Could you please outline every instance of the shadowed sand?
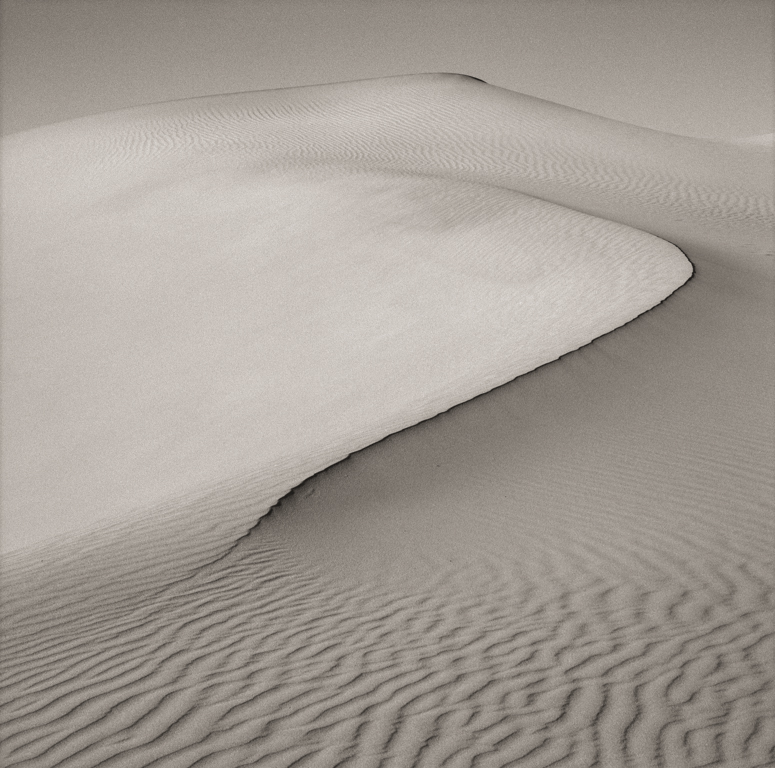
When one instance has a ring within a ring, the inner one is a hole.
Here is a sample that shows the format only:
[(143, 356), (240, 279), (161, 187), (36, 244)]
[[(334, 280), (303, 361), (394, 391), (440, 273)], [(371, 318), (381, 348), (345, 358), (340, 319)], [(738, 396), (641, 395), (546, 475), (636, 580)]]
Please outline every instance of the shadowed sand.
[[(764, 766), (773, 760), (772, 494), (773, 490), (771, 157), (759, 148), (685, 139), (627, 126), (459, 77), (435, 75), (200, 99), (105, 115), (21, 134), (9, 140), (5, 168), (12, 219), (6, 332), (12, 349), (6, 440), (18, 448), (4, 482), (18, 514), (3, 523), (13, 544), (30, 538), (23, 519), (52, 538), (9, 557), (5, 580), (4, 760), (7, 765), (277, 765)], [(244, 537), (281, 494), (343, 455), (570, 352), (658, 304), (690, 276), (689, 264), (674, 246), (696, 265), (694, 279), (657, 309), (558, 361), (370, 448), (303, 483)], [(54, 536), (99, 522), (95, 532), (59, 544)], [(131, 478), (148, 498), (125, 498)]]

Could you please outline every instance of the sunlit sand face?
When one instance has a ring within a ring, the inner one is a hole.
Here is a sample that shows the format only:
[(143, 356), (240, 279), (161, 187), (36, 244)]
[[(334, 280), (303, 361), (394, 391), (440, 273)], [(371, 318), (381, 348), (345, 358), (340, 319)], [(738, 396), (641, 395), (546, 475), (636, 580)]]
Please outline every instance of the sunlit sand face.
[[(775, 746), (766, 728), (771, 628), (772, 363), (761, 350), (774, 329), (770, 306), (772, 201), (763, 149), (655, 134), (454, 76), (421, 76), (164, 104), (55, 126), (12, 138), (6, 145), (7, 210), (5, 443), (6, 546), (17, 549), (6, 576), (5, 762), (10, 765), (236, 765), (418, 765), (765, 765)], [(459, 404), (454, 410), (380, 442), (316, 475), (350, 453)]]
[[(15, 547), (108, 520), (248, 475), (273, 474), (277, 462), (306, 467), (312, 455), (318, 469), (358, 448), (567, 353), (651, 308), (688, 279), (692, 267), (675, 246), (626, 226), (570, 210), (498, 185), (565, 175), (595, 184), (561, 147), (554, 174), (504, 116), (481, 129), (480, 102), (497, 116), (513, 105), (482, 101), (479, 82), (463, 78), (434, 76), (372, 85), (339, 86), (157, 107), (43, 129), (11, 142), (6, 167), (23, 195), (8, 201), (6, 441), (13, 447), (6, 464), (5, 546)], [(379, 89), (397, 97), (391, 111), (379, 108)], [(459, 121), (451, 133), (437, 109), (452, 111)]]

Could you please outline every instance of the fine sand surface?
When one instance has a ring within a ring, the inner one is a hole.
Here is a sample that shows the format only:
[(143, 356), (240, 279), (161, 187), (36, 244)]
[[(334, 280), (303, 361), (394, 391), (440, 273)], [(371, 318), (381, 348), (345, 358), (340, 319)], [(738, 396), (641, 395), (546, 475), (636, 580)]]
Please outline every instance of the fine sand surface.
[[(97, 766), (765, 766), (775, 764), (774, 423), (771, 142), (709, 142), (647, 131), (452, 75), (430, 75), (197, 99), (102, 115), (14, 135), (4, 145), (4, 531), (3, 766)], [(532, 370), (507, 385), (384, 440), (298, 485), (345, 455)]]

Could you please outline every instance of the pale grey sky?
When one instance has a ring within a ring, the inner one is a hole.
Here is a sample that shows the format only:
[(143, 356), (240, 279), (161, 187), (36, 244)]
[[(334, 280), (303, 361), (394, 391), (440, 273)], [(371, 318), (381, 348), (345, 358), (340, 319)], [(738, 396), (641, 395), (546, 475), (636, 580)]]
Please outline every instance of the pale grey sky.
[(775, 4), (767, 0), (4, 0), (2, 48), (2, 126), (6, 133), (64, 119), (156, 101), (211, 94), (420, 72), (453, 71), (474, 75), (493, 84), (640, 125), (694, 136), (739, 137), (773, 131), (773, 28)]

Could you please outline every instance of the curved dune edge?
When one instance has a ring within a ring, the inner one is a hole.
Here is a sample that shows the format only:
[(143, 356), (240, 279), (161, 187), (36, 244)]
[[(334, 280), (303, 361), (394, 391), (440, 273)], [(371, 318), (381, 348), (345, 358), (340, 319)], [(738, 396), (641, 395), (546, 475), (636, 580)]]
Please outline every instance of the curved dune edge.
[[(529, 197), (502, 183), (492, 165), (509, 166), (510, 150), (483, 140), (477, 131), (435, 111), (430, 98), (466, 97), (458, 79), (433, 77), (352, 85), (274, 92), (164, 104), (51, 126), (16, 137), (6, 150), (6, 346), (5, 443), (10, 446), (5, 473), (5, 547), (85, 529), (106, 517), (115, 519), (200, 488), (199, 495), (245, 477), (288, 490), (306, 476), (360, 448), (572, 351), (653, 307), (689, 278), (691, 266), (675, 247), (644, 233)], [(528, 141), (502, 117), (494, 127), (515, 141)], [(395, 110), (388, 115), (372, 113), (381, 101)]]
[[(73, 546), (51, 546), (23, 556), (3, 590), (12, 619), (3, 678), (4, 757), (12, 765), (251, 765), (260, 759), (271, 765), (506, 765), (763, 766), (771, 759), (772, 601), (771, 539), (772, 429), (767, 397), (773, 383), (762, 347), (772, 324), (767, 301), (770, 200), (744, 154), (720, 153), (750, 183), (724, 192), (722, 168), (715, 187), (706, 185), (708, 145), (683, 145), (673, 182), (661, 176), (662, 156), (648, 157), (640, 131), (619, 127), (605, 145), (631, 148), (652, 171), (632, 184), (598, 157), (603, 184), (587, 182), (586, 204), (599, 215), (654, 218), (653, 233), (672, 238), (698, 268), (695, 278), (658, 310), (488, 395), (380, 443), (302, 484), (282, 508), (224, 555), (224, 542), (237, 538), (219, 521), (255, 519), (282, 490), (248, 479), (164, 510), (164, 529), (152, 515), (84, 537)], [(542, 180), (547, 197), (578, 198), (578, 178), (548, 163), (561, 180)], [(591, 122), (573, 137), (580, 158), (603, 123)], [(709, 232), (705, 226), (710, 208), (718, 219)], [(573, 121), (556, 127), (565, 136)]]

